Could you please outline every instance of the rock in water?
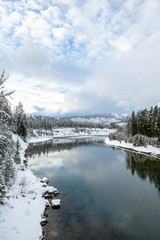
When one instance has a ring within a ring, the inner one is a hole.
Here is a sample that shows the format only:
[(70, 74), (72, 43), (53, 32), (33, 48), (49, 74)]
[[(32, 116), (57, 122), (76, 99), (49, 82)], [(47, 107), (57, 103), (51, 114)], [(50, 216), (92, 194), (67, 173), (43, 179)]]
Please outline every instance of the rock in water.
[(51, 202), (53, 208), (60, 208), (60, 199), (56, 199), (52, 200), (52, 204)]
[(41, 221), (41, 226), (45, 226), (48, 222), (44, 217)]
[(53, 193), (56, 198), (59, 194), (58, 190), (56, 189)]
[(45, 183), (49, 184), (48, 183), (49, 181), (47, 177), (44, 177), (44, 178), (40, 180), (40, 182)]

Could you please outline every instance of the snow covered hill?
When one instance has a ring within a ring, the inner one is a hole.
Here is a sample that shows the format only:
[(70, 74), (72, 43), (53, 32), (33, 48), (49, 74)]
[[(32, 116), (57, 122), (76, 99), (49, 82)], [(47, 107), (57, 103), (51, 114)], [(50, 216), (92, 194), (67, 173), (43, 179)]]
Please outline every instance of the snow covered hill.
[(123, 114), (119, 115), (115, 113), (110, 113), (108, 114), (98, 114), (82, 116), (78, 116), (70, 118), (72, 121), (79, 122), (85, 122), (98, 123), (102, 123), (106, 125), (107, 125), (111, 123), (117, 123), (126, 122), (127, 120), (128, 115), (127, 114)]

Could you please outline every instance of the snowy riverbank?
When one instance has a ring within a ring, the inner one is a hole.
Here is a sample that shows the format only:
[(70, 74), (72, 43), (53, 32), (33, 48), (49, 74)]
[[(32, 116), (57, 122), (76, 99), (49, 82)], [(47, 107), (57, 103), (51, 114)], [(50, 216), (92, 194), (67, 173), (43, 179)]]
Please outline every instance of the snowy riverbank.
[[(47, 200), (46, 200), (41, 196), (47, 191), (52, 192), (57, 190), (51, 186), (47, 186), (47, 183), (39, 182), (42, 180), (35, 176), (31, 171), (24, 166), (23, 161), (25, 160), (24, 153), (26, 148), (28, 144), (23, 141), (18, 137), (20, 144), (21, 148), (20, 152), (21, 160), (21, 164), (15, 165), (15, 181), (11, 188), (7, 191), (5, 201), (4, 199), (4, 204), (0, 206), (0, 222), (1, 228), (0, 235), (0, 239), (7, 240), (15, 239), (18, 240), (37, 240), (41, 239), (42, 235), (42, 229), (41, 224)], [(13, 135), (13, 139), (16, 140), (17, 136)]]
[(123, 142), (125, 141), (120, 142), (116, 140), (109, 140), (108, 136), (105, 140), (105, 143), (110, 146), (115, 146), (113, 147), (121, 148), (132, 151), (139, 152), (144, 154), (148, 154), (152, 156), (160, 158), (160, 148), (154, 147), (150, 145), (149, 145), (146, 147), (136, 147), (132, 145), (134, 144), (128, 143)]
[(96, 128), (79, 128), (78, 130), (74, 128), (57, 128), (52, 131), (48, 131), (42, 130), (41, 135), (39, 135), (37, 130), (34, 130), (35, 137), (32, 137), (29, 139), (28, 140), (29, 143), (40, 142), (48, 140), (55, 138), (62, 137), (72, 137), (89, 136), (97, 136), (95, 135), (102, 136), (107, 136), (111, 133), (116, 131), (114, 129), (102, 128), (104, 129)]
[(52, 131), (52, 135), (53, 136), (49, 135), (50, 131), (43, 131), (41, 135), (38, 135), (35, 130), (35, 137), (30, 138), (26, 144), (21, 138), (20, 139), (17, 135), (13, 135), (13, 139), (16, 143), (17, 139), (20, 143), (20, 152), (21, 164), (15, 165), (15, 181), (11, 188), (7, 191), (5, 200), (3, 205), (1, 205), (0, 212), (0, 225), (1, 223), (0, 239), (7, 240), (13, 239), (20, 240), (37, 240), (41, 239), (42, 235), (42, 230), (41, 223), (46, 204), (46, 200), (41, 196), (47, 191), (52, 191), (57, 190), (51, 186), (47, 186), (43, 183), (39, 181), (42, 179), (37, 178), (30, 170), (25, 167), (24, 163), (23, 163), (25, 159), (24, 155), (25, 151), (28, 146), (28, 143), (45, 141), (55, 138), (61, 137), (65, 137), (94, 136), (92, 135), (107, 136), (111, 132), (115, 130), (103, 129), (95, 129), (85, 128), (77, 130), (73, 128), (61, 128), (59, 129), (55, 129)]

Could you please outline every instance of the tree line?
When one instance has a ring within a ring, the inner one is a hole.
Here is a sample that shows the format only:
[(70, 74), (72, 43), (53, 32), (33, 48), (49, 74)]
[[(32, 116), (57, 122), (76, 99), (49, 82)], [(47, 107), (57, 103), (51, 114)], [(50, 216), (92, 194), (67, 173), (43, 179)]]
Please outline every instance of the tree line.
[(132, 135), (133, 136), (137, 134), (141, 134), (148, 137), (156, 137), (160, 142), (160, 107), (156, 106), (152, 107), (148, 110), (146, 109), (139, 111), (135, 114), (135, 112), (133, 111), (130, 118), (129, 118), (127, 127), (128, 135)]
[(156, 106), (152, 107), (148, 110), (146, 109), (139, 111), (136, 113), (133, 111), (130, 117), (129, 117), (127, 125), (124, 132), (120, 132), (118, 131), (110, 134), (109, 137), (110, 140), (117, 140), (121, 142), (122, 141), (126, 142), (131, 143), (135, 146), (145, 146), (150, 145), (159, 147), (160, 145), (160, 107)]
[(31, 129), (42, 129), (48, 131), (46, 130), (51, 130), (55, 128), (91, 128), (103, 128), (106, 126), (102, 123), (98, 123), (84, 122), (75, 122), (69, 119), (58, 119), (53, 117), (39, 116), (31, 116), (27, 117), (28, 128)]
[(4, 85), (8, 77), (6, 75), (4, 71), (0, 76), (0, 202), (2, 202), (3, 196), (4, 198), (6, 192), (6, 188), (10, 186), (13, 183), (15, 170), (15, 163), (20, 163), (21, 159), (20, 160), (19, 146), (20, 148), (19, 141), (15, 142), (13, 139), (13, 133), (18, 133), (16, 134), (23, 135), (19, 131), (22, 125), (20, 124), (22, 115), (20, 118), (18, 111), (17, 113), (18, 108), (13, 114), (13, 111), (11, 110), (11, 106), (8, 100), (8, 97), (12, 95), (13, 91), (7, 92), (5, 89)]

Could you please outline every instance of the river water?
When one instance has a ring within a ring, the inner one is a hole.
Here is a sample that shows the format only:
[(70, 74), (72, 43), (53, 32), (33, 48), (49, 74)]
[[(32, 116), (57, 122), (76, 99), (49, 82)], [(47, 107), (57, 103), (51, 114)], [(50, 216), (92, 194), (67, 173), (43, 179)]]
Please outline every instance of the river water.
[(46, 143), (30, 144), (27, 152), (29, 163), (29, 168), (33, 171), (35, 175), (41, 178), (45, 176), (49, 178), (49, 185), (57, 187), (60, 193), (58, 197), (61, 199), (61, 208), (57, 210), (50, 208), (47, 210), (48, 216), (48, 223), (44, 228), (46, 240), (121, 240), (125, 239), (130, 240), (160, 240), (160, 234), (160, 161), (147, 156), (116, 149), (109, 147), (104, 144), (104, 138), (69, 138), (57, 139)]

